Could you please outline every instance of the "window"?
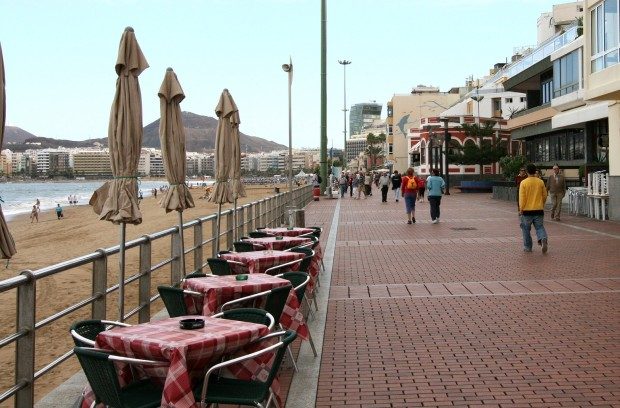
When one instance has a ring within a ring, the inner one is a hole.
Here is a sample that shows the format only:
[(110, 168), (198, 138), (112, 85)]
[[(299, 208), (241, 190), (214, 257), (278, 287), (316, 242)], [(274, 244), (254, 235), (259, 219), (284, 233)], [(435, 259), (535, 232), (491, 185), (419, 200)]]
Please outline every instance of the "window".
[(392, 143), (388, 143), (388, 154), (391, 154), (389, 155), (393, 154), (393, 145)]
[(513, 103), (513, 98), (511, 97), (509, 98), (505, 98), (505, 103)]
[(555, 98), (577, 91), (579, 87), (580, 77), (579, 67), (580, 67), (580, 50), (576, 50), (554, 61), (553, 70), (553, 97)]
[(526, 97), (520, 97), (520, 101), (521, 103), (525, 103), (526, 101)]
[(393, 135), (393, 127), (392, 125), (388, 125), (388, 135)]
[(605, 0), (590, 11), (591, 35), (591, 72), (596, 72), (616, 64), (620, 61), (620, 21), (619, 16), (620, 0)]
[(502, 116), (501, 99), (502, 98), (492, 98), (493, 113), (493, 117), (500, 117)]
[(393, 107), (388, 105), (387, 110), (387, 117), (393, 117)]
[(585, 156), (585, 141), (583, 129), (566, 129), (568, 130), (558, 132), (529, 141), (526, 141), (526, 157), (533, 162), (554, 162), (572, 160), (583, 160)]
[(549, 79), (542, 82), (541, 83), (541, 105), (547, 104), (551, 102), (551, 96), (553, 85), (553, 79)]

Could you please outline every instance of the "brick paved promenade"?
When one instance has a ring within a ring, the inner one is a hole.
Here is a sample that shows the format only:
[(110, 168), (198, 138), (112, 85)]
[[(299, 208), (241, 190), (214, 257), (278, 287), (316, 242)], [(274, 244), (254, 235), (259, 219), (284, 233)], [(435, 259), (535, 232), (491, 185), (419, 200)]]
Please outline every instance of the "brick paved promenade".
[[(332, 284), (323, 277), (322, 295), (327, 296), (324, 337), (316, 375), (302, 369), (292, 383), (286, 407), (419, 407), (432, 406), (543, 407), (620, 406), (620, 224), (562, 215), (562, 223), (546, 220), (550, 252), (544, 256), (536, 245), (533, 253), (522, 253), (522, 241), (515, 204), (492, 200), (488, 194), (455, 194), (443, 198), (441, 224), (430, 224), (429, 203), (418, 203), (416, 211), (417, 224), (406, 225), (403, 202), (382, 204), (377, 190), (367, 200), (327, 200), (311, 203), (306, 212), (306, 224), (326, 227), (322, 240)], [(302, 346), (301, 363), (313, 360)], [(307, 396), (316, 389), (316, 396)]]

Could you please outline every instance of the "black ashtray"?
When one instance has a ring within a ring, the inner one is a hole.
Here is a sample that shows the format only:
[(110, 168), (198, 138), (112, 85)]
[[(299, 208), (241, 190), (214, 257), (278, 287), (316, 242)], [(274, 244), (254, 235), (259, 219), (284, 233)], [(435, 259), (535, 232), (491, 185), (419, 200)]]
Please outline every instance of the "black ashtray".
[(180, 327), (181, 329), (190, 330), (203, 328), (205, 324), (203, 319), (184, 319), (179, 321)]

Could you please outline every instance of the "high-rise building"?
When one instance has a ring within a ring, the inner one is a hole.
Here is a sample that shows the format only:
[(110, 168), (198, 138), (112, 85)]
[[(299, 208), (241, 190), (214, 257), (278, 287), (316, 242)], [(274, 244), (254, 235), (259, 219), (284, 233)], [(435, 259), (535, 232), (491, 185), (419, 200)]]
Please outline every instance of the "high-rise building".
[(361, 103), (353, 105), (350, 110), (349, 123), (349, 135), (360, 134), (365, 127), (370, 126), (381, 117), (382, 105), (374, 102), (372, 103)]

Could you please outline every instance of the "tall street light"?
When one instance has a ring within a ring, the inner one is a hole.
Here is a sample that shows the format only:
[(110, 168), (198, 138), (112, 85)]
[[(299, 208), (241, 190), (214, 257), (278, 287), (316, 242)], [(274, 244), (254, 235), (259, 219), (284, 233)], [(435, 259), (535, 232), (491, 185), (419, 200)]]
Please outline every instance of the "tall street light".
[[(327, 86), (326, 79), (327, 75), (326, 64), (326, 28), (327, 24), (326, 9), (326, 0), (321, 0), (321, 132), (320, 155), (320, 174), (322, 178), (321, 187), (321, 191), (324, 191), (327, 184), (327, 110)], [(331, 196), (331, 186), (329, 190)]]
[[(282, 67), (283, 71), (288, 73), (288, 136), (289, 140), (288, 159), (288, 171), (289, 203), (289, 207), (292, 207), (292, 191), (293, 187), (292, 180), (292, 168), (293, 164), (292, 153), (292, 112), (291, 95), (291, 91), (293, 76), (293, 67), (292, 60), (293, 59), (289, 58), (289, 64), (283, 64)], [(290, 223), (290, 216), (289, 221)]]
[(444, 125), (444, 140), (445, 146), (444, 145), (445, 168), (445, 180), (446, 186), (445, 191), (445, 195), (450, 195), (449, 188), (450, 183), (449, 178), (450, 177), (449, 170), (449, 149), (451, 140), (451, 136), (449, 132), (448, 127), (449, 118), (445, 117), (441, 117), (439, 121), (442, 121)]
[(346, 114), (347, 110), (346, 97), (346, 66), (352, 63), (351, 61), (345, 60), (338, 60), (339, 64), (343, 65), (344, 85), (343, 84), (344, 103), (343, 107), (344, 121), (344, 129), (343, 134), (344, 138), (343, 155), (343, 170), (346, 170), (346, 166), (348, 162), (346, 151), (347, 129), (347, 125)]

